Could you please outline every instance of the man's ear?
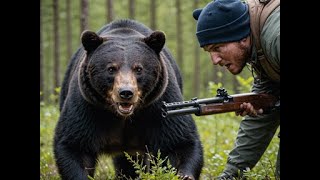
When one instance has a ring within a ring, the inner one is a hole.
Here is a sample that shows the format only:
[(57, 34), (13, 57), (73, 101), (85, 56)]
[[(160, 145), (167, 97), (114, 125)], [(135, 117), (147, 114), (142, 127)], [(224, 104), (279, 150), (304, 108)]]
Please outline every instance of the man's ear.
[(246, 42), (250, 41), (250, 35), (240, 40), (240, 43), (248, 43)]

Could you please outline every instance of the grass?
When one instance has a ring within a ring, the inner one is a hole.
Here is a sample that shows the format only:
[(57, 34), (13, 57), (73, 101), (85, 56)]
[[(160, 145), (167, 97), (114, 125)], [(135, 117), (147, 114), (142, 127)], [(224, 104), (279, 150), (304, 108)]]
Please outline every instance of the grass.
[(53, 136), (54, 130), (59, 114), (59, 112), (57, 106), (40, 104), (40, 179), (45, 180), (51, 180), (60, 179), (58, 176), (56, 167), (54, 162), (53, 155), (52, 147), (53, 145)]
[[(227, 114), (210, 115), (208, 116), (194, 117), (199, 131), (201, 140), (203, 144), (205, 165), (204, 166), (201, 175), (201, 180), (212, 179), (217, 176), (223, 171), (227, 158), (228, 154), (232, 148), (236, 137), (241, 117), (234, 116), (234, 113), (225, 113)], [(43, 103), (40, 106), (40, 180), (60, 180), (54, 161), (52, 148), (54, 128), (58, 119), (59, 113), (57, 105), (47, 105)], [(256, 167), (247, 173), (248, 179), (257, 180), (271, 180), (275, 179), (274, 174), (276, 158), (279, 144), (279, 139), (275, 135), (268, 148), (256, 166)], [(102, 156), (97, 166), (95, 180), (103, 180), (114, 179), (114, 170), (112, 166), (111, 159), (107, 156)], [(167, 172), (172, 173), (172, 170)]]

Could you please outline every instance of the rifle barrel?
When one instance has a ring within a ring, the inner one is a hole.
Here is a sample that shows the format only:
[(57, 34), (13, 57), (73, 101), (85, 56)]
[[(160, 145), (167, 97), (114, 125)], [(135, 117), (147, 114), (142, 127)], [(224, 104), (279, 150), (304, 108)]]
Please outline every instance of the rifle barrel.
[(165, 111), (167, 110), (163, 110), (162, 115), (164, 117), (166, 117), (178, 114), (181, 115), (190, 114), (194, 114), (192, 113), (198, 114), (200, 111), (199, 107), (191, 107), (184, 109), (171, 110)]
[(184, 108), (190, 106), (198, 106), (200, 104), (206, 104), (215, 103), (219, 103), (224, 101), (224, 98), (222, 97), (215, 97), (213, 98), (209, 98), (201, 99), (193, 98), (189, 101), (175, 102), (169, 103), (163, 102), (162, 107), (162, 109), (168, 110), (173, 109), (180, 108)]

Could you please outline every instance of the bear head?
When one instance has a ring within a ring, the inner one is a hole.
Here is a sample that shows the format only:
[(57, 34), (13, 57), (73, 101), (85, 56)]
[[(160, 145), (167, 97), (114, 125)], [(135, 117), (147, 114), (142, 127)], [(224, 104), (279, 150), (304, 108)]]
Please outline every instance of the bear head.
[[(168, 75), (166, 62), (161, 54), (163, 48), (165, 43), (165, 34), (160, 31), (155, 31), (146, 37), (139, 33), (129, 31), (127, 36), (118, 36), (111, 34), (102, 37), (91, 31), (84, 31), (81, 36), (82, 44), (86, 53), (80, 64), (79, 77), (79, 85), (81, 94), (89, 103), (109, 110), (121, 117), (127, 118), (133, 114), (141, 108), (149, 105), (159, 98), (164, 92), (168, 82)], [(128, 30), (119, 30), (123, 32)], [(112, 33), (117, 34), (117, 32)]]

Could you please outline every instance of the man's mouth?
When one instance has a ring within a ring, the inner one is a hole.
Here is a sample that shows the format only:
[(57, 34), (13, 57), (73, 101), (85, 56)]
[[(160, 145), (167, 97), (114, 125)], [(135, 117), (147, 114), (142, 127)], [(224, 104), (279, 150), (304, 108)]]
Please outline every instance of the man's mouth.
[(232, 64), (225, 64), (227, 65), (224, 65), (228, 70), (231, 65)]

